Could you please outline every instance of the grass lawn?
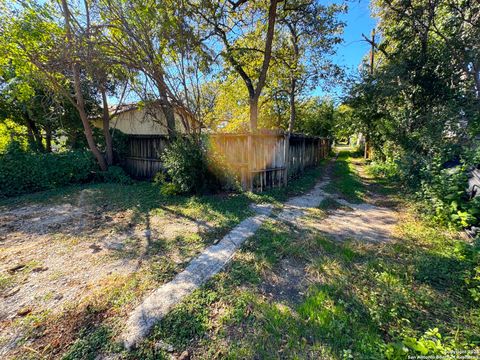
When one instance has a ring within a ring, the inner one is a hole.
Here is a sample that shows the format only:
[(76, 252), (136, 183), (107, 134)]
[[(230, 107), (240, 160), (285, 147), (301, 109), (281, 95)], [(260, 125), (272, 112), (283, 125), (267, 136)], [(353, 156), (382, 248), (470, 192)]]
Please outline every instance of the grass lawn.
[[(324, 170), (320, 167), (308, 170), (300, 179), (292, 180), (287, 188), (273, 190), (260, 194), (247, 193), (237, 194), (215, 194), (199, 196), (164, 196), (152, 183), (138, 182), (130, 185), (110, 184), (89, 184), (72, 186), (8, 199), (0, 200), (1, 220), (8, 225), (0, 229), (0, 237), (3, 241), (0, 256), (3, 264), (0, 268), (0, 294), (6, 299), (5, 306), (0, 311), (0, 357), (39, 358), (94, 359), (101, 349), (120, 350), (112, 339), (117, 335), (129, 312), (148, 292), (169, 280), (186, 266), (190, 259), (252, 213), (248, 205), (254, 202), (268, 202), (278, 205), (287, 198), (310, 189)], [(22, 266), (12, 272), (12, 266)]]
[[(351, 203), (362, 203), (365, 196), (365, 188), (359, 175), (358, 175), (354, 165), (351, 160), (350, 153), (348, 150), (341, 150), (333, 167), (332, 176), (333, 180), (327, 187), (327, 192), (335, 193), (341, 196)], [(363, 160), (359, 157), (355, 158), (357, 163)]]
[[(149, 338), (133, 353), (121, 353), (125, 358), (160, 359), (170, 357), (165, 344), (171, 345), (177, 354), (188, 349), (193, 358), (211, 359), (276, 358), (301, 359), (406, 359), (409, 355), (446, 354), (452, 351), (478, 351), (480, 344), (480, 306), (472, 296), (473, 283), (465, 280), (473, 279), (475, 267), (478, 263), (479, 245), (465, 240), (460, 234), (446, 230), (420, 219), (405, 199), (399, 203), (398, 197), (390, 195), (401, 211), (401, 218), (395, 230), (395, 241), (371, 245), (351, 238), (341, 242), (324, 237), (303, 221), (301, 229), (274, 219), (267, 222), (236, 256), (225, 272), (220, 273), (173, 310), (154, 330)], [(360, 180), (362, 161), (342, 152), (334, 171), (336, 188), (330, 188), (356, 203), (369, 198), (369, 191), (381, 190), (381, 185), (372, 183), (372, 179)], [(328, 203), (307, 217), (312, 224), (322, 221), (335, 204)], [(94, 348), (98, 341), (90, 338), (89, 346)]]

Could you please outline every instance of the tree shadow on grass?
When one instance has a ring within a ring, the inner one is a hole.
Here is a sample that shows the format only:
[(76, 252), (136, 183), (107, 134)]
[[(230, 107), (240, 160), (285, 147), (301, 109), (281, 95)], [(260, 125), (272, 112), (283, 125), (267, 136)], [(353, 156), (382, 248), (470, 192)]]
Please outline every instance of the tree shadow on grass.
[(426, 284), (440, 292), (450, 292), (454, 290), (458, 291), (460, 285), (465, 285), (458, 281), (464, 276), (466, 272), (473, 269), (473, 264), (465, 259), (461, 259), (455, 256), (451, 256), (426, 252), (417, 255), (415, 267), (415, 280)]
[[(251, 200), (243, 194), (192, 196), (175, 196), (167, 197), (161, 194), (158, 188), (151, 184), (137, 184), (131, 185), (107, 184), (96, 184), (88, 187), (86, 192), (75, 187), (77, 202), (82, 206), (62, 206), (53, 208), (47, 205), (34, 204), (17, 210), (11, 214), (4, 214), (6, 223), (0, 230), (0, 237), (8, 238), (10, 233), (16, 233), (15, 240), (21, 234), (36, 235), (20, 237), (22, 242), (36, 241), (36, 236), (40, 235), (64, 240), (68, 246), (70, 240), (74, 244), (91, 243), (93, 254), (107, 248), (107, 253), (117, 258), (132, 259), (136, 258), (141, 261), (144, 253), (151, 253), (150, 247), (157, 247), (163, 242), (166, 248), (167, 243), (161, 233), (162, 229), (156, 229), (151, 223), (152, 214), (165, 218), (165, 226), (169, 226), (168, 222), (178, 220), (177, 228), (181, 227), (182, 222), (197, 225), (198, 230), (192, 231), (199, 235), (195, 238), (189, 238), (188, 234), (177, 234), (178, 241), (169, 241), (170, 244), (178, 244), (180, 252), (184, 252), (182, 246), (204, 246), (223, 236), (230, 229), (252, 213), (249, 207)], [(127, 211), (128, 216), (120, 216), (122, 211)], [(12, 246), (17, 246), (19, 241), (12, 242)], [(118, 221), (112, 219), (118, 215)]]
[(381, 358), (380, 344), (382, 340), (376, 324), (371, 318), (366, 308), (351, 294), (347, 294), (339, 285), (321, 285), (312, 288), (302, 303), (294, 309), (285, 308), (278, 303), (263, 303), (256, 305), (257, 321), (256, 328), (261, 330), (256, 334), (256, 338), (246, 338), (251, 342), (250, 346), (254, 349), (255, 355), (260, 358), (276, 358), (281, 354), (287, 358), (321, 358), (325, 356), (329, 358), (342, 358), (346, 350), (356, 354), (362, 353), (363, 358)]

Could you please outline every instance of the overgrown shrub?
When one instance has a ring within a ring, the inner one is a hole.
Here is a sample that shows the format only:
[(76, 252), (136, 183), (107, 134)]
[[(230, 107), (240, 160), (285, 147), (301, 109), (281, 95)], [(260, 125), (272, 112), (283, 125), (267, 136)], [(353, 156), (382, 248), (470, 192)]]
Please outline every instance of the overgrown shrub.
[(200, 192), (204, 190), (207, 182), (208, 170), (206, 158), (202, 144), (196, 139), (179, 137), (166, 149), (161, 158), (169, 181), (175, 186), (176, 192), (181, 193)]
[(369, 165), (368, 172), (374, 176), (398, 181), (406, 187), (419, 201), (419, 207), (436, 222), (443, 225), (462, 228), (480, 224), (480, 196), (470, 200), (467, 190), (469, 177), (473, 167), (480, 163), (480, 151), (462, 150), (460, 147), (447, 144), (443, 149), (437, 150), (437, 155), (429, 156), (403, 152), (397, 153), (395, 157), (390, 156), (382, 161), (376, 160)]
[(420, 356), (431, 356), (433, 359), (435, 355), (440, 357), (450, 355), (455, 347), (455, 344), (449, 339), (444, 339), (437, 328), (427, 330), (419, 339), (409, 336), (405, 336), (401, 342), (387, 344), (385, 354), (387, 359), (405, 359), (410, 354), (411, 358), (416, 358)]
[(376, 177), (388, 179), (397, 179), (399, 175), (398, 163), (391, 161), (374, 161), (369, 164), (368, 169), (368, 173), (373, 176)]
[(438, 159), (433, 160), (431, 164), (427, 165), (422, 172), (421, 188), (418, 193), (424, 202), (424, 206), (435, 221), (447, 225), (452, 225), (458, 227), (465, 227), (480, 224), (480, 197), (470, 199), (466, 190), (468, 185), (468, 179), (472, 168), (472, 164), (478, 161), (476, 155), (465, 156), (460, 165), (446, 170), (442, 165), (442, 161)]
[(4, 153), (0, 154), (0, 196), (11, 196), (59, 187), (70, 183), (74, 183), (86, 181), (92, 178), (92, 173), (98, 169), (95, 161), (90, 153), (86, 151), (72, 151), (60, 153), (37, 153), (26, 151), (17, 142), (12, 142)]
[(132, 179), (128, 176), (122, 168), (118, 166), (110, 166), (107, 171), (101, 171), (96, 174), (96, 176), (95, 180), (102, 182), (111, 183), (130, 184), (132, 183)]
[(220, 157), (208, 149), (206, 144), (201, 138), (193, 136), (179, 137), (165, 150), (161, 157), (166, 174), (157, 174), (154, 181), (162, 186), (163, 190), (166, 194), (179, 193), (201, 193), (207, 191), (214, 191), (223, 187), (227, 181), (227, 170)]
[(155, 175), (153, 179), (153, 183), (158, 186), (160, 187), (160, 193), (167, 196), (176, 194), (179, 192), (177, 189), (176, 185), (171, 182), (168, 181), (168, 177), (164, 171), (158, 171)]

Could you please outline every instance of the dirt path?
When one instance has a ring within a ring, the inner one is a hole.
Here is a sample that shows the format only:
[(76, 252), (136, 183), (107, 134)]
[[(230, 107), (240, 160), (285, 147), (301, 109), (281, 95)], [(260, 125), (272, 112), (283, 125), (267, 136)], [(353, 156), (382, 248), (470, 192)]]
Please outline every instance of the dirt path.
[[(393, 208), (382, 206), (385, 202), (385, 198), (368, 191), (367, 202), (363, 203), (352, 203), (334, 193), (323, 193), (323, 198), (329, 202), (337, 205), (332, 209), (326, 209), (326, 216), (322, 216), (320, 221), (318, 216), (301, 216), (293, 220), (283, 217), (282, 221), (288, 221), (297, 229), (323, 235), (333, 240), (342, 242), (351, 240), (361, 242), (369, 246), (374, 246), (379, 243), (389, 241), (395, 238), (394, 230), (399, 219), (399, 214)], [(291, 257), (285, 257), (275, 268), (271, 270), (260, 285), (261, 292), (267, 298), (277, 303), (279, 302), (293, 307), (302, 301), (303, 297), (310, 285), (310, 275), (308, 271), (308, 264)], [(355, 169), (367, 189), (370, 185), (365, 179), (365, 175), (360, 163), (354, 162)], [(332, 172), (330, 167), (322, 182), (331, 182)]]
[(327, 235), (338, 240), (354, 239), (373, 243), (387, 241), (391, 239), (391, 235), (397, 221), (397, 216), (396, 212), (389, 208), (381, 207), (369, 204), (353, 204), (338, 198), (333, 198), (345, 207), (334, 211), (322, 222), (310, 224), (310, 226)]
[[(275, 217), (280, 221), (290, 223), (301, 227), (310, 211), (317, 208), (324, 199), (331, 198), (345, 207), (332, 212), (321, 222), (307, 225), (340, 241), (350, 238), (371, 242), (388, 241), (397, 218), (396, 213), (390, 209), (369, 204), (352, 204), (338, 196), (327, 193), (324, 188), (332, 181), (331, 174), (331, 168), (335, 158), (327, 167), (325, 174), (312, 190), (303, 195), (292, 198), (286, 202), (280, 212), (272, 215), (270, 207), (255, 207), (257, 214), (245, 220), (224, 237), (218, 244), (209, 247), (201, 255), (194, 259), (184, 271), (176, 276), (173, 280), (157, 289), (140, 304), (131, 314), (121, 338), (127, 348), (134, 346), (144, 338), (155, 323), (162, 319), (172, 308), (222, 269), (231, 259), (235, 253), (245, 240), (255, 234), (259, 227), (271, 216)], [(287, 262), (280, 268), (284, 269), (276, 277), (280, 286), (266, 286), (267, 290), (277, 292), (279, 296), (290, 289), (291, 293), (299, 293), (303, 273), (296, 264)]]

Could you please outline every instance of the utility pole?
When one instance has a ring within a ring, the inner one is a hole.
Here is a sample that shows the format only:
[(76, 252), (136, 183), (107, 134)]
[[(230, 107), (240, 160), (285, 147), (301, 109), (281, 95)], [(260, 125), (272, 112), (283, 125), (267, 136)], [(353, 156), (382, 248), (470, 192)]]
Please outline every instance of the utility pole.
[[(372, 31), (371, 35), (371, 39), (370, 62), (370, 75), (373, 76), (374, 72), (374, 66), (375, 46), (375, 28), (373, 28)], [(370, 146), (369, 142), (369, 138), (368, 131), (365, 137), (365, 141), (364, 158), (367, 159), (369, 158)]]
[(371, 38), (371, 42), (370, 61), (370, 75), (373, 75), (374, 71), (374, 63), (375, 45), (375, 28), (372, 29)]

